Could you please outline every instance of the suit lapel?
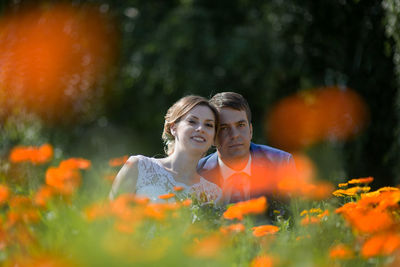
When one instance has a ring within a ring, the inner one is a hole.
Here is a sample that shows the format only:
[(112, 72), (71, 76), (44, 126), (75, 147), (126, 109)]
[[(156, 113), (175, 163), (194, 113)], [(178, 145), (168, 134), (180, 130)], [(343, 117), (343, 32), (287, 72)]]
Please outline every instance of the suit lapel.
[(222, 179), (220, 170), (218, 162), (218, 155), (215, 151), (210, 157), (201, 168), (200, 173), (203, 177), (212, 182), (216, 184), (220, 187), (222, 188)]

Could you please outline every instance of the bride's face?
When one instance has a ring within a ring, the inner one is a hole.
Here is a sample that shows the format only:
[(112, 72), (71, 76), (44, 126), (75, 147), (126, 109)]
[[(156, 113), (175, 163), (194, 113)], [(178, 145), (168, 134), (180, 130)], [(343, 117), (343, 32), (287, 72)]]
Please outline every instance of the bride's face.
[(186, 115), (181, 118), (181, 120), (172, 127), (173, 133), (175, 137), (176, 148), (185, 150), (189, 150), (194, 152), (205, 153), (210, 147), (213, 143), (215, 134), (215, 119), (214, 114), (209, 107), (202, 105), (198, 105), (191, 109)]

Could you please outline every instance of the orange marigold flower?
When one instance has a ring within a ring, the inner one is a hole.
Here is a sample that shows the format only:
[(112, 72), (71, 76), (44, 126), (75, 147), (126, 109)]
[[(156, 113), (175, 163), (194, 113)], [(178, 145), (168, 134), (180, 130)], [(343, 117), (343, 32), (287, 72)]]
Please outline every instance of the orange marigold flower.
[(59, 164), (59, 168), (74, 169), (86, 169), (90, 168), (91, 165), (91, 161), (86, 159), (80, 158), (70, 158), (66, 160), (64, 160)]
[(262, 226), (257, 226), (252, 228), (254, 236), (259, 237), (267, 235), (274, 234), (279, 231), (279, 227), (272, 225), (260, 225)]
[(352, 180), (348, 181), (348, 184), (367, 184), (371, 183), (374, 179), (373, 177), (366, 177), (367, 178), (350, 179)]
[(380, 210), (384, 210), (390, 208), (397, 208), (399, 207), (400, 195), (400, 191), (386, 191), (378, 192), (380, 191), (376, 191), (374, 192), (370, 192), (374, 194), (364, 194), (358, 202), (358, 205), (363, 206), (367, 208), (375, 208)]
[(358, 231), (364, 233), (374, 233), (390, 229), (396, 224), (391, 215), (388, 211), (376, 208), (372, 208), (367, 206), (361, 205), (353, 202), (349, 202), (344, 205), (340, 208), (336, 209), (336, 213), (342, 214), (346, 220), (350, 223), (353, 228)]
[(381, 192), (387, 192), (396, 191), (400, 191), (400, 189), (396, 187), (383, 187), (381, 188), (380, 188), (376, 191)]
[(119, 196), (114, 200), (110, 202), (110, 212), (114, 215), (124, 220), (129, 220), (133, 216), (137, 216), (141, 214), (141, 210), (143, 209), (142, 205), (138, 206), (136, 205), (137, 199), (136, 195), (130, 194), (122, 194)]
[(265, 197), (264, 196), (259, 198), (253, 199), (247, 201), (239, 202), (231, 206), (224, 212), (223, 217), (230, 220), (237, 219), (242, 220), (244, 215), (251, 214), (257, 214), (262, 213), (266, 210), (267, 206), (267, 201)]
[(347, 187), (348, 185), (348, 183), (340, 183), (339, 182), (338, 187)]
[(63, 194), (70, 195), (75, 192), (78, 187), (80, 186), (81, 182), (81, 174), (75, 169), (51, 167), (46, 170), (46, 184), (53, 187), (59, 193)]
[(44, 185), (43, 187), (42, 185), (36, 193), (34, 199), (35, 204), (41, 207), (45, 207), (47, 203), (52, 197), (55, 193), (53, 188), (49, 186)]
[(26, 147), (22, 146), (18, 146), (12, 149), (10, 153), (9, 160), (14, 163), (29, 161), (35, 164), (42, 164), (47, 162), (50, 161), (53, 156), (53, 150), (52, 146), (48, 144), (45, 144), (39, 147), (34, 147), (30, 146)]
[(193, 245), (189, 247), (187, 251), (189, 255), (197, 258), (215, 258), (219, 256), (224, 243), (220, 235), (213, 234), (200, 240), (195, 240), (194, 244)]
[(369, 187), (363, 187), (355, 186), (357, 187), (353, 187), (346, 189), (339, 189), (333, 192), (332, 194), (335, 196), (355, 196), (355, 195), (368, 192), (371, 188)]
[(272, 267), (273, 265), (273, 258), (269, 256), (265, 255), (261, 255), (263, 256), (258, 256), (252, 260), (250, 266), (253, 267)]
[(9, 188), (5, 185), (0, 185), (0, 205), (1, 205), (5, 204), (9, 197), (10, 193), (10, 192)]
[(307, 216), (303, 218), (300, 222), (301, 225), (306, 226), (304, 225), (316, 224), (320, 223), (321, 219), (321, 218), (314, 216)]
[(80, 265), (68, 259), (68, 261), (66, 258), (59, 255), (48, 255), (42, 254), (44, 255), (28, 256), (21, 257), (12, 261), (14, 262), (9, 266), (14, 266), (35, 267), (75, 267), (80, 266)]
[(185, 188), (182, 186), (176, 186), (173, 188), (175, 192), (176, 190), (178, 192), (183, 190)]
[(318, 200), (323, 200), (329, 198), (334, 190), (334, 186), (329, 182), (325, 182), (319, 181), (321, 182), (313, 183), (309, 183), (302, 185), (301, 186), (301, 196), (307, 198), (305, 199)]
[(124, 155), (124, 156), (116, 158), (110, 159), (108, 163), (109, 163), (109, 166), (114, 167), (116, 167), (124, 165), (126, 161), (127, 161), (129, 157), (128, 155)]
[(6, 225), (11, 226), (15, 224), (20, 222), (27, 223), (35, 223), (39, 221), (40, 218), (38, 209), (33, 205), (32, 201), (29, 197), (20, 195), (15, 195), (10, 199), (9, 204), (10, 209), (7, 215), (7, 221)]
[(347, 246), (343, 244), (339, 244), (330, 248), (329, 253), (329, 257), (332, 259), (350, 259), (354, 257), (354, 251), (352, 250)]
[(163, 200), (168, 199), (175, 197), (175, 194), (173, 193), (169, 193), (167, 194), (166, 194), (158, 196), (159, 199), (165, 199)]
[(164, 206), (163, 206), (158, 203), (151, 203), (147, 205), (144, 210), (144, 213), (147, 217), (158, 220), (162, 220), (166, 217), (165, 212)]
[(145, 205), (149, 203), (150, 199), (148, 197), (142, 196), (134, 195), (134, 202), (139, 205)]
[(86, 216), (86, 218), (90, 221), (92, 221), (96, 219), (101, 218), (107, 217), (110, 213), (110, 206), (103, 203), (96, 203), (86, 208), (84, 212)]
[(192, 200), (190, 199), (186, 199), (184, 200), (183, 200), (181, 204), (183, 205), (181, 206), (188, 206), (192, 205)]
[(362, 248), (361, 253), (363, 256), (367, 258), (376, 256), (381, 255), (389, 255), (391, 254), (400, 248), (400, 235), (397, 233), (389, 232), (385, 232), (387, 233), (383, 233), (375, 235), (368, 239), (364, 244)]
[(224, 234), (234, 233), (243, 232), (245, 230), (245, 226), (241, 223), (236, 223), (238, 224), (233, 224), (226, 226), (221, 226), (220, 228), (220, 232)]

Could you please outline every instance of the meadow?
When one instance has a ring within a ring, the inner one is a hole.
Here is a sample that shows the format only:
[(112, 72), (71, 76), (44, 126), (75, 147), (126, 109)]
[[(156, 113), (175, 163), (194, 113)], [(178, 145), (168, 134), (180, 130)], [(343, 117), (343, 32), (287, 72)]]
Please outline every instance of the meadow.
[(372, 177), (351, 179), (334, 187), (326, 183), (312, 181), (287, 179), (292, 174), (286, 174), (279, 186), (281, 198), (257, 198), (227, 206), (217, 206), (183, 194), (180, 188), (160, 197), (160, 203), (150, 203), (148, 199), (130, 194), (124, 194), (112, 201), (107, 198), (113, 177), (120, 167), (126, 160), (126, 156), (95, 164), (88, 159), (78, 158), (57, 159), (50, 143), (38, 147), (16, 146), (10, 150), (1, 175), (0, 196), (1, 213), (0, 236), (0, 261), (2, 266), (398, 266), (400, 259), (399, 205), (400, 191), (397, 187), (385, 187), (371, 192)]

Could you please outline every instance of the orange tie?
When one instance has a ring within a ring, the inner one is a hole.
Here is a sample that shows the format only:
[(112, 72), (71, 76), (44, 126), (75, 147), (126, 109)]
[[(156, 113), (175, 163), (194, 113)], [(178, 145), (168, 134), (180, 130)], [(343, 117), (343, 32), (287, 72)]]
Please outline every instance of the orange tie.
[(229, 177), (224, 181), (223, 190), (223, 194), (225, 204), (248, 200), (250, 199), (250, 176), (247, 174), (243, 172), (239, 172), (235, 173)]

